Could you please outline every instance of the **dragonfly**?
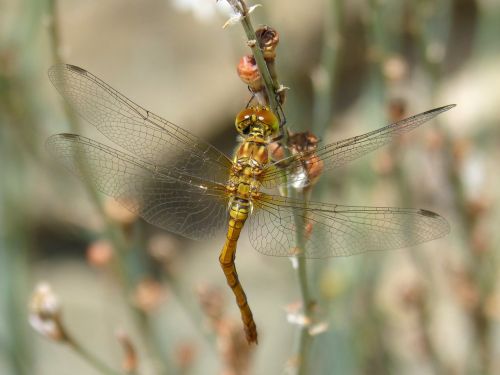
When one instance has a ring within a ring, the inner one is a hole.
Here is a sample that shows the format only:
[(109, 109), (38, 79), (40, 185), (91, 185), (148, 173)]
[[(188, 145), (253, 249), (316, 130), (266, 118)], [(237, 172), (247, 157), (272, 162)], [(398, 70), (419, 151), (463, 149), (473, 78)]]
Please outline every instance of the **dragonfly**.
[(317, 258), (347, 256), (364, 252), (404, 248), (442, 237), (449, 232), (449, 224), (442, 216), (428, 210), (408, 208), (351, 206), (309, 201), (281, 195), (272, 191), (285, 184), (306, 185), (308, 178), (302, 167), (308, 163), (321, 163), (324, 170), (338, 168), (388, 143), (395, 137), (410, 131), (455, 106), (449, 105), (427, 111), (367, 133), (309, 150), (304, 149), (275, 162), (269, 155), (268, 143), (280, 133), (280, 122), (268, 107), (259, 105), (246, 107), (236, 116), (235, 127), (241, 139), (232, 158), (198, 137), (138, 105), (86, 70), (70, 64), (57, 64), (48, 70), (49, 79), (71, 107), (123, 151), (77, 134), (55, 134), (46, 141), (48, 151), (69, 170), (153, 225), (195, 240), (203, 240), (225, 232), (226, 238), (219, 257), (220, 265), (237, 302), (248, 343), (257, 343), (257, 328), (244, 290), (239, 279), (235, 264), (236, 248), (243, 226), (247, 227), (251, 245), (260, 253), (271, 256)]

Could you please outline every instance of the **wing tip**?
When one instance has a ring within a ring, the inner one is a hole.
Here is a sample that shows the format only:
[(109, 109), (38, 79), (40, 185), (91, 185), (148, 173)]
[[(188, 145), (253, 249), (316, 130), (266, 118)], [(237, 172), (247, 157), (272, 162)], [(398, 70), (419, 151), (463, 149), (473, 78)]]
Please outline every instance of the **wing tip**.
[(426, 112), (427, 113), (435, 113), (436, 115), (447, 111), (457, 106), (456, 104), (450, 104), (443, 106), (432, 109)]
[(435, 212), (424, 209), (419, 209), (419, 213), (424, 216), (433, 218), (437, 218), (441, 216), (436, 213)]
[(70, 64), (65, 64), (67, 68), (68, 69), (73, 71), (79, 74), (85, 75), (89, 72), (88, 71), (78, 66)]
[(46, 149), (49, 153), (53, 153), (54, 149), (54, 145), (57, 141), (61, 139), (72, 140), (76, 140), (80, 138), (80, 136), (76, 134), (68, 133), (59, 133), (50, 136), (46, 139), (45, 143), (45, 147)]
[(450, 104), (446, 105), (438, 108), (440, 109), (444, 112), (445, 111), (447, 111), (457, 106), (457, 104)]
[(53, 79), (56, 75), (61, 74), (62, 74), (61, 71), (67, 70), (72, 71), (78, 74), (83, 75), (87, 75), (88, 71), (78, 66), (70, 64), (63, 63), (59, 63), (51, 66), (48, 70), (48, 75), (50, 80), (53, 81)]
[(433, 225), (435, 228), (439, 228), (439, 232), (437, 236), (434, 238), (440, 238), (446, 235), (450, 232), (451, 228), (450, 225), (446, 219), (435, 212), (424, 209), (419, 209), (419, 214), (426, 217), (433, 219)]

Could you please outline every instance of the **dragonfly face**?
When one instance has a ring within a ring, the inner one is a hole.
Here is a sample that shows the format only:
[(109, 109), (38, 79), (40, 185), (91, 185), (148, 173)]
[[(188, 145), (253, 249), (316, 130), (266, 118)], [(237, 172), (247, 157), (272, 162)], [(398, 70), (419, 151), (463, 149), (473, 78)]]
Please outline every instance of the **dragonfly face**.
[[(390, 142), (394, 137), (408, 132), (455, 106), (450, 105), (430, 110), (370, 132), (320, 147), (306, 139), (288, 158), (270, 163), (266, 144), (279, 130), (279, 122), (267, 107), (249, 107), (240, 112), (235, 121), (236, 129), (244, 138), (232, 160), (208, 143), (138, 105), (86, 70), (72, 65), (60, 64), (49, 69), (50, 80), (75, 111), (130, 154), (75, 134), (57, 134), (47, 140), (47, 149), (70, 170), (150, 223), (183, 236), (201, 240), (226, 231), (226, 242), (219, 258), (225, 275), (237, 299), (249, 343), (257, 340), (255, 324), (234, 266), (236, 243), (246, 220), (251, 244), (258, 251), (266, 255), (288, 257), (296, 254), (296, 230), (305, 230), (308, 234), (300, 256), (308, 258), (320, 258), (351, 255), (364, 252), (402, 248), (438, 238), (448, 233), (450, 225), (440, 216), (425, 210), (388, 207), (345, 206), (299, 200), (260, 192), (260, 186), (273, 190), (287, 180), (297, 187), (309, 179), (308, 173), (297, 173), (320, 167), (326, 171), (346, 164)], [(305, 228), (296, 228), (296, 222), (304, 223)]]
[(266, 138), (273, 137), (278, 134), (279, 128), (279, 122), (275, 115), (271, 112), (269, 108), (264, 106), (255, 106), (253, 107), (245, 108), (236, 116), (235, 125), (238, 133), (244, 137), (254, 134), (259, 134)]

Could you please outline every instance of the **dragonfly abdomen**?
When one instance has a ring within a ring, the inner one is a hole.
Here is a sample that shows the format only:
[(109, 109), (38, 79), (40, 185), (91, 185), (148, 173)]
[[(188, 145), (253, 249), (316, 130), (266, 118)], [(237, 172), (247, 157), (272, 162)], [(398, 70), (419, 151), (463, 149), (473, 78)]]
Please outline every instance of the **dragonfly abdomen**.
[(256, 325), (254, 321), (252, 312), (248, 304), (246, 295), (239, 280), (235, 265), (235, 257), (237, 244), (241, 231), (251, 209), (251, 202), (247, 200), (234, 197), (230, 204), (229, 213), (230, 218), (226, 241), (220, 255), (219, 260), (229, 286), (235, 295), (237, 304), (240, 310), (247, 341), (250, 343), (254, 342), (257, 343), (257, 334)]

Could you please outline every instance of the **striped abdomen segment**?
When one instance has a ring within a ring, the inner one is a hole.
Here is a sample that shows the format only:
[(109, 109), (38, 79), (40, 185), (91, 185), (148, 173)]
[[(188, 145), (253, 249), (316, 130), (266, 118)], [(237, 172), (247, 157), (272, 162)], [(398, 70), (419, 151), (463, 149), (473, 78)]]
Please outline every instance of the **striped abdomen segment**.
[(226, 277), (228, 285), (230, 286), (236, 298), (236, 301), (240, 310), (242, 319), (244, 326), (247, 341), (250, 343), (257, 342), (257, 332), (252, 313), (248, 304), (246, 295), (239, 280), (234, 261), (236, 251), (237, 243), (241, 230), (248, 215), (248, 210), (251, 203), (243, 201), (244, 202), (235, 202), (231, 204), (229, 226), (226, 241), (220, 255), (219, 260), (223, 271)]

